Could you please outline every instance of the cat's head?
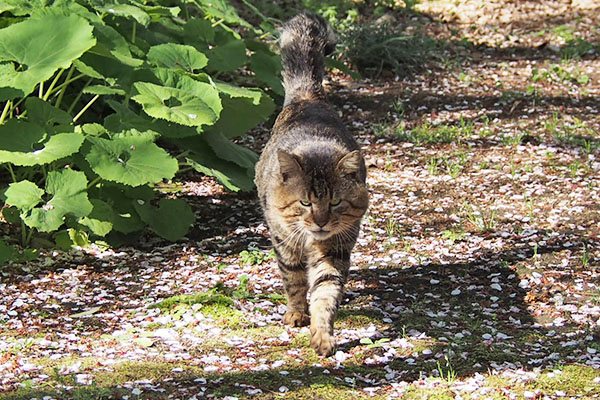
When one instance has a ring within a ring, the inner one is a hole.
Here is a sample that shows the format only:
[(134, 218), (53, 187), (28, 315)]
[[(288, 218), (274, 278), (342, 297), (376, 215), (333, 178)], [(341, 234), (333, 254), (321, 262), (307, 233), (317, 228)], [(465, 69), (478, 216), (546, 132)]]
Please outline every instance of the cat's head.
[(342, 153), (329, 151), (325, 148), (312, 148), (311, 151), (299, 155), (280, 150), (277, 154), (279, 165), (279, 181), (275, 188), (274, 204), (279, 210), (282, 222), (290, 232), (303, 233), (318, 241), (326, 240), (335, 235), (350, 231), (357, 233), (357, 225), (368, 207), (368, 194), (365, 184), (365, 168), (363, 158), (358, 150)]

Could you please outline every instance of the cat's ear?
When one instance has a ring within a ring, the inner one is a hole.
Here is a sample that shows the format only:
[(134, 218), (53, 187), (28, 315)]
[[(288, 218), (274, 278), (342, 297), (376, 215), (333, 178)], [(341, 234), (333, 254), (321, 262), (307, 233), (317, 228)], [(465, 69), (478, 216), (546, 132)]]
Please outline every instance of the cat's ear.
[(353, 174), (358, 172), (361, 166), (361, 162), (362, 158), (359, 150), (354, 150), (343, 157), (338, 161), (337, 165), (337, 169), (341, 175), (348, 175)]
[(299, 175), (302, 171), (302, 168), (296, 155), (294, 155), (283, 150), (279, 149), (277, 152), (281, 175), (284, 182), (291, 178), (291, 177)]

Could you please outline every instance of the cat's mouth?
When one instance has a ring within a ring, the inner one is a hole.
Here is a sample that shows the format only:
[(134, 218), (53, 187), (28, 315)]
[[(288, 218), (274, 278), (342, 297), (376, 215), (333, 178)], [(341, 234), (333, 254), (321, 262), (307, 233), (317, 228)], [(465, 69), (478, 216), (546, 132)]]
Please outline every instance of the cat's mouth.
[(316, 240), (325, 240), (332, 236), (334, 234), (330, 231), (322, 229), (321, 229), (319, 230), (312, 230), (310, 231), (313, 236)]

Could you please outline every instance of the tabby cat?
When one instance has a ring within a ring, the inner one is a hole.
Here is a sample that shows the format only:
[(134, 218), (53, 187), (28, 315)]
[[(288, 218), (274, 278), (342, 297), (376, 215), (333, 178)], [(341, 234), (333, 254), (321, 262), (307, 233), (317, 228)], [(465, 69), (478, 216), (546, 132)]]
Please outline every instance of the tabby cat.
[[(322, 83), (324, 72), (324, 56), (334, 48), (335, 38), (324, 19), (312, 13), (304, 13), (293, 18), (283, 26), (280, 42), (283, 71), (283, 81), (286, 93), (283, 108), (274, 125), (271, 136), (257, 164), (255, 180), (261, 205), (270, 231), (287, 299), (287, 311), (283, 317), (283, 322), (292, 326), (304, 326), (310, 323), (311, 345), (319, 355), (331, 355), (335, 349), (333, 325), (350, 265), (350, 254), (359, 233), (360, 221), (368, 206), (368, 194), (365, 182), (366, 168), (357, 143), (343, 125), (336, 112), (328, 103)], [(310, 307), (307, 301), (307, 293), (310, 298)]]

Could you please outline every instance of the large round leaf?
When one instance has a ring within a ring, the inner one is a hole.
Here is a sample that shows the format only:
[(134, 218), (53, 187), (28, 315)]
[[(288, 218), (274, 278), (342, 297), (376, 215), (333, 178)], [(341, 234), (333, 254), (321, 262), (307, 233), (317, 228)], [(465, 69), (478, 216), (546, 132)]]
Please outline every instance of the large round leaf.
[(224, 107), (219, 119), (209, 130), (219, 132), (229, 138), (232, 138), (244, 134), (259, 123), (264, 121), (272, 114), (275, 109), (275, 105), (272, 99), (259, 89), (248, 89), (222, 83), (217, 83), (216, 86), (222, 94), (222, 103)]
[(164, 67), (193, 73), (200, 70), (206, 66), (208, 62), (208, 60), (206, 56), (191, 46), (172, 43), (168, 43), (166, 44), (162, 44), (151, 47), (147, 55), (148, 60), (160, 67)]
[(67, 169), (59, 171), (52, 171), (48, 173), (46, 184), (46, 193), (53, 195), (51, 199), (41, 207), (37, 207), (33, 209), (28, 213), (22, 215), (23, 221), (30, 227), (35, 228), (43, 232), (49, 232), (57, 230), (63, 224), (65, 215), (72, 215), (76, 217), (83, 217), (87, 215), (91, 212), (93, 207), (88, 199), (87, 192), (87, 178), (83, 172)]
[[(24, 97), (32, 92), (37, 84), (48, 79), (60, 68), (67, 68), (76, 59), (95, 44), (95, 40), (92, 34), (92, 28), (86, 20), (76, 15), (47, 15), (38, 19), (29, 19), (0, 30), (0, 62), (18, 63), (20, 67), (11, 71), (4, 70), (0, 78), (0, 87), (9, 87), (20, 91)], [(0, 92), (3, 101), (10, 97)]]
[(93, 138), (88, 138), (92, 144), (90, 151), (85, 157), (94, 171), (102, 178), (107, 180), (121, 183), (132, 186), (137, 186), (172, 178), (178, 169), (177, 160), (173, 158), (164, 150), (149, 140), (147, 136), (129, 136), (111, 139)]
[(266, 83), (275, 93), (283, 96), (285, 93), (281, 80), (280, 74), (281, 68), (281, 62), (279, 56), (260, 51), (253, 54), (250, 59), (250, 67), (255, 74), (256, 78), (262, 82)]
[(132, 5), (126, 4), (122, 4), (114, 3), (109, 5), (96, 7), (98, 9), (116, 16), (131, 17), (144, 26), (147, 26), (150, 22), (150, 17), (145, 11), (138, 7)]
[[(245, 155), (240, 154), (234, 157), (238, 160), (234, 161), (223, 160), (223, 154), (217, 155), (211, 148), (218, 147), (219, 139), (212, 143), (207, 139), (207, 135), (203, 134), (196, 137), (192, 137), (174, 140), (181, 148), (185, 148), (191, 151), (190, 156), (185, 160), (197, 171), (215, 178), (228, 189), (234, 191), (242, 190), (249, 191), (254, 188), (254, 166), (240, 166), (239, 163), (245, 163)], [(229, 151), (236, 151), (237, 149), (227, 146), (222, 150)]]
[(239, 40), (232, 36), (226, 36), (223, 40), (218, 36), (217, 38), (219, 41), (216, 46), (209, 50), (206, 55), (209, 59), (208, 68), (214, 70), (221, 72), (235, 71), (237, 69), (245, 65), (247, 61), (246, 47), (243, 41)]
[(92, 212), (78, 221), (80, 224), (85, 226), (90, 229), (93, 234), (100, 236), (105, 236), (112, 230), (115, 217), (112, 207), (107, 203), (98, 199), (90, 199), (93, 206)]
[(27, 116), (28, 120), (42, 126), (52, 126), (56, 124), (67, 125), (71, 123), (73, 117), (68, 113), (60, 109), (55, 107), (49, 103), (40, 99), (37, 97), (29, 97), (25, 102), (25, 107), (28, 113)]
[(47, 138), (46, 133), (43, 128), (35, 124), (13, 119), (9, 119), (4, 125), (0, 125), (0, 163), (6, 162), (21, 166), (29, 166), (46, 164), (68, 156), (78, 151), (83, 142), (84, 137), (78, 133), (61, 133), (53, 135)]
[(125, 130), (154, 131), (160, 133), (161, 136), (168, 138), (180, 138), (198, 135), (197, 128), (184, 126), (166, 121), (153, 119), (144, 114), (138, 114), (126, 106), (114, 101), (108, 100), (107, 102), (116, 112), (105, 118), (104, 122), (104, 126), (111, 131), (116, 132)]
[(194, 86), (202, 89), (204, 96), (198, 94), (196, 90), (189, 90), (195, 88), (180, 88), (161, 86), (147, 82), (136, 82), (134, 85), (139, 94), (132, 97), (132, 99), (141, 104), (145, 112), (152, 117), (164, 119), (173, 122), (188, 126), (212, 125), (216, 121), (221, 110), (221, 104), (217, 90), (208, 84), (196, 82)]
[(19, 182), (11, 183), (5, 192), (6, 202), (9, 205), (17, 207), (20, 211), (27, 211), (31, 209), (41, 202), (44, 191), (34, 183), (27, 180), (24, 180)]
[(182, 199), (161, 199), (157, 208), (152, 207), (150, 204), (146, 203), (141, 204), (141, 202), (134, 203), (136, 209), (143, 221), (147, 223), (158, 235), (168, 240), (173, 241), (180, 239), (185, 236), (194, 222), (194, 214), (188, 204)]

